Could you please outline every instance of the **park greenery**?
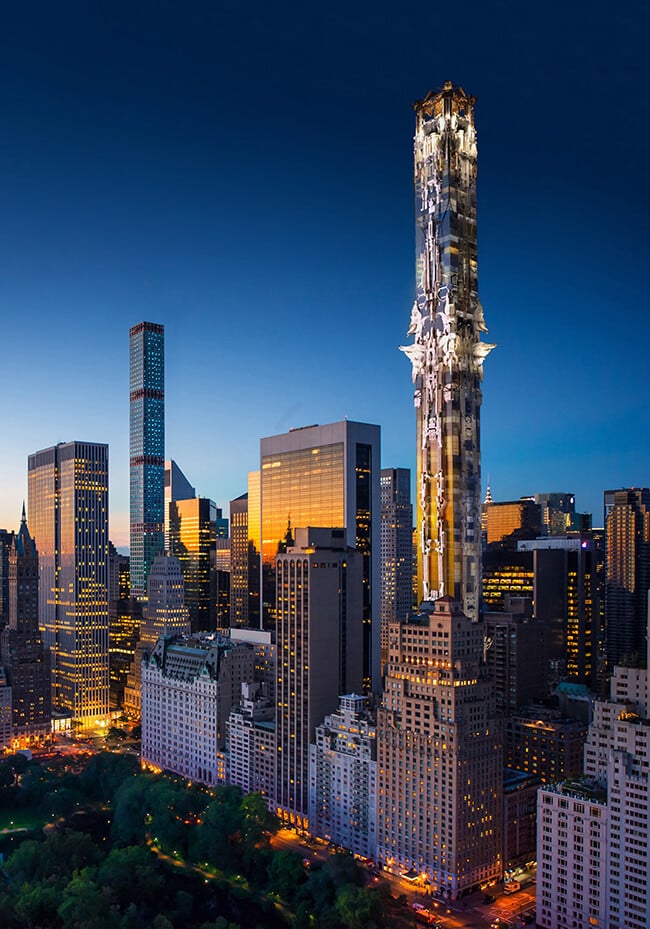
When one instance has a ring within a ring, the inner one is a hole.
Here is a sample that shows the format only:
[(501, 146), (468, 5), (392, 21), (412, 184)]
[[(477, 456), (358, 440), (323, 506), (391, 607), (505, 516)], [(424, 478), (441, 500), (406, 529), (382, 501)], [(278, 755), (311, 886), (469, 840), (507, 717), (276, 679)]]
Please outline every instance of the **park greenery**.
[[(207, 789), (178, 778), (142, 771), (133, 756), (104, 752), (83, 760), (50, 767), (16, 754), (0, 760), (0, 822), (6, 827), (0, 843), (0, 910), (2, 929), (244, 929), (380, 929), (387, 926), (388, 893), (365, 888), (363, 871), (348, 853), (333, 854), (323, 863), (306, 868), (301, 857), (290, 851), (272, 849), (271, 838), (279, 825), (260, 794), (245, 795), (234, 786)], [(12, 830), (13, 821), (32, 823), (32, 830)]]

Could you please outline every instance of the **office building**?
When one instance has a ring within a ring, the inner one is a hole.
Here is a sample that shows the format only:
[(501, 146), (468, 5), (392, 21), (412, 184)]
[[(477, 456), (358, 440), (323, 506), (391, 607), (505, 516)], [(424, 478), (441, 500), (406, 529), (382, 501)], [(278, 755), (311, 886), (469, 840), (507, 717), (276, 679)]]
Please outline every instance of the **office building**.
[(503, 760), (500, 724), (496, 715), (491, 677), (483, 659), (483, 632), (481, 624), (467, 619), (457, 601), (444, 597), (422, 604), (422, 612), (389, 626), (389, 651), (384, 693), (377, 720), (378, 774), (378, 858), (391, 873), (420, 875), (433, 895), (452, 900), (475, 886), (502, 876)]
[(261, 581), (260, 564), (261, 540), (260, 517), (260, 472), (251, 472), (248, 476), (248, 492), (230, 502), (231, 575), (230, 580), (230, 627), (261, 627), (260, 601), (260, 585)]
[(310, 792), (309, 825), (310, 833), (360, 856), (374, 858), (376, 849), (377, 827), (377, 791), (376, 728), (367, 710), (367, 698), (354, 694), (340, 696), (338, 711), (327, 716), (317, 728), (315, 741), (310, 747)]
[(142, 665), (142, 763), (158, 770), (166, 770), (206, 785), (214, 785), (219, 781), (217, 753), (225, 748), (227, 720), (233, 705), (239, 700), (242, 684), (252, 679), (254, 665), (253, 650), (245, 645), (236, 645), (217, 633), (186, 638), (163, 636), (159, 638), (151, 651), (144, 654)]
[(214, 584), (214, 596), (216, 615), (216, 626), (217, 630), (227, 629), (230, 625), (230, 600), (231, 578), (231, 538), (217, 538), (215, 544), (213, 574)]
[(524, 705), (541, 700), (548, 695), (547, 628), (544, 623), (532, 618), (532, 602), (528, 599), (516, 599), (506, 598), (505, 611), (500, 613), (490, 612), (484, 614), (484, 624), (486, 648), (486, 662), (495, 685), (495, 706), (499, 715), (508, 716)]
[(447, 594), (460, 602), (467, 617), (478, 621), (481, 589), (480, 413), (483, 363), (492, 346), (479, 340), (487, 330), (478, 294), (476, 200), (477, 153), (473, 98), (447, 81), (440, 92), (431, 93), (414, 105), (416, 120), (414, 147), (416, 218), (416, 293), (408, 335), (413, 335), (415, 342), (403, 348), (412, 364), (417, 431), (417, 476), (415, 493), (417, 512), (420, 599), (428, 600)]
[(410, 470), (399, 469), (381, 469), (380, 478), (381, 508), (380, 539), (381, 589), (380, 604), (382, 669), (387, 655), (387, 623), (396, 621), (400, 616), (405, 616), (412, 610), (413, 514), (410, 499)]
[(583, 753), (588, 727), (581, 721), (563, 716), (561, 712), (539, 705), (526, 707), (508, 717), (505, 723), (505, 762), (507, 767), (538, 776), (543, 783), (551, 783), (580, 775), (582, 771)]
[(148, 574), (154, 558), (164, 550), (164, 458), (165, 436), (164, 409), (164, 327), (160, 324), (142, 322), (130, 328), (130, 576), (132, 597), (145, 598)]
[(493, 502), (483, 505), (484, 519), (486, 526), (488, 544), (500, 543), (504, 545), (509, 545), (514, 549), (518, 540), (536, 538), (542, 534), (542, 510), (540, 505), (529, 499), (521, 499), (517, 501)]
[(327, 714), (336, 710), (340, 694), (360, 692), (363, 675), (363, 637), (360, 619), (363, 602), (363, 554), (346, 545), (344, 529), (314, 528), (295, 529), (295, 544), (276, 556), (277, 592), (276, 644), (277, 650), (276, 719), (277, 746), (276, 799), (279, 816), (301, 829), (308, 829), (309, 793), (309, 746), (315, 739), (316, 727)]
[(12, 742), (13, 748), (26, 748), (29, 744), (49, 737), (51, 730), (51, 699), (50, 654), (43, 648), (39, 624), (39, 561), (36, 546), (29, 532), (23, 507), (21, 524), (17, 533), (13, 536), (8, 559), (9, 579), (8, 591), (9, 599), (8, 625), (0, 631), (0, 665), (4, 667), (5, 675), (12, 694), (12, 713), (11, 718)]
[(169, 510), (171, 502), (177, 500), (187, 500), (196, 497), (196, 491), (175, 461), (169, 458), (164, 463), (164, 526), (165, 550), (169, 552)]
[(344, 527), (346, 545), (357, 549), (362, 559), (363, 579), (362, 613), (359, 618), (362, 628), (364, 664), (363, 668), (364, 692), (380, 689), (380, 636), (379, 613), (380, 576), (380, 431), (378, 426), (346, 421), (320, 426), (309, 426), (261, 440), (261, 524), (264, 609), (269, 620), (275, 615), (275, 557), (285, 547), (289, 526)]
[(203, 496), (188, 499), (171, 501), (169, 505), (169, 551), (178, 558), (183, 572), (185, 595), (185, 605), (188, 610), (193, 631), (208, 631), (216, 628), (216, 611), (214, 577), (217, 514), (222, 514), (213, 501)]
[(625, 662), (634, 661), (645, 655), (645, 639), (648, 615), (648, 591), (650, 587), (650, 490), (646, 488), (636, 489), (605, 491), (605, 612), (607, 665), (610, 669)]
[(14, 533), (0, 528), (0, 628), (8, 622), (8, 614), (9, 608), (8, 604), (9, 564), (9, 553)]
[(544, 611), (543, 603), (551, 589), (556, 589), (558, 597), (554, 614), (546, 617), (551, 623), (551, 639), (550, 658), (559, 663), (560, 678), (595, 688), (598, 674), (598, 646), (600, 634), (600, 603), (597, 565), (598, 555), (595, 541), (584, 535), (550, 537), (518, 542), (518, 551), (537, 553), (534, 562), (536, 576), (534, 597), (540, 604), (540, 617)]
[(591, 515), (586, 513), (576, 513), (575, 506), (575, 495), (571, 493), (552, 492), (554, 493), (536, 493), (532, 498), (541, 508), (541, 516), (544, 535), (564, 536), (569, 532), (588, 532), (591, 528)]
[(138, 639), (133, 660), (124, 689), (124, 710), (132, 717), (139, 718), (141, 713), (142, 680), (141, 676), (142, 664), (145, 654), (149, 654), (160, 637), (181, 636), (188, 636), (191, 630), (188, 612), (184, 604), (184, 581), (180, 563), (174, 555), (160, 554), (153, 560), (147, 582), (147, 597), (142, 609), (143, 619), (139, 629)]
[(70, 712), (79, 725), (89, 728), (106, 719), (109, 711), (108, 551), (108, 445), (75, 441), (61, 444), (30, 455), (28, 461), (28, 509), (30, 530), (38, 548), (40, 571), (39, 600), (39, 619), (44, 645), (50, 652), (53, 709)]

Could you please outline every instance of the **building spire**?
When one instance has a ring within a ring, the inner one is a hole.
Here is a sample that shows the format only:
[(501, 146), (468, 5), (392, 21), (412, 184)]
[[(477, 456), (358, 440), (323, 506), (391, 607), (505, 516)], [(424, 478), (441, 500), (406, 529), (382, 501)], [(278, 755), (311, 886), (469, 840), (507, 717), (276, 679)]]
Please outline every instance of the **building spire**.
[(488, 473), (486, 494), (484, 500), (484, 504), (491, 504), (494, 502), (491, 493), (490, 481), (490, 477)]
[(21, 524), (26, 524), (26, 516), (25, 503), (23, 499), (22, 509)]

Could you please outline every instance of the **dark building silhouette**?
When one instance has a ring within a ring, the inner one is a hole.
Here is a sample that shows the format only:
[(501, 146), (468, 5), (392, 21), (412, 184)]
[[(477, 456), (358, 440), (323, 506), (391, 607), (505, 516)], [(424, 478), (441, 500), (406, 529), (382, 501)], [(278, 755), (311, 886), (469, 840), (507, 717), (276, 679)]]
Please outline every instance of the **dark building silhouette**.
[(532, 618), (532, 601), (526, 598), (514, 599), (506, 596), (505, 612), (487, 612), (484, 617), (484, 625), (486, 641), (486, 662), (492, 674), (495, 685), (496, 708), (499, 715), (508, 716), (524, 705), (542, 700), (548, 693), (547, 624)]
[(0, 528), (0, 628), (8, 622), (9, 614), (9, 553), (14, 533)]
[(230, 502), (230, 627), (260, 627), (260, 511), (259, 506), (260, 484), (259, 472), (254, 472), (249, 475), (248, 481), (249, 491)]
[(39, 560), (35, 542), (29, 535), (24, 508), (19, 532), (13, 536), (8, 557), (8, 624), (0, 634), (0, 664), (4, 666), (7, 681), (12, 690), (12, 724), (13, 736), (19, 746), (48, 736), (51, 730), (51, 693), (49, 653), (43, 647), (39, 626)]
[(638, 659), (646, 654), (646, 638), (648, 611), (648, 591), (650, 587), (650, 490), (646, 488), (636, 489), (605, 491), (605, 597), (606, 659), (609, 668)]

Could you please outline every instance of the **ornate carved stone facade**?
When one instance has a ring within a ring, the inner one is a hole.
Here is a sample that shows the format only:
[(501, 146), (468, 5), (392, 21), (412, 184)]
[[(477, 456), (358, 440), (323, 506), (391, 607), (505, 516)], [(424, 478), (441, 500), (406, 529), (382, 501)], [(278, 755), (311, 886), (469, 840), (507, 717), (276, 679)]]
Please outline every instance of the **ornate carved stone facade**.
[(477, 153), (473, 98), (447, 81), (439, 93), (431, 93), (415, 104), (416, 128), (414, 143), (416, 216), (416, 294), (408, 334), (415, 336), (412, 344), (402, 347), (412, 364), (417, 425), (417, 505), (419, 594), (425, 601), (448, 594), (461, 602), (468, 618), (478, 619), (480, 592), (481, 517), (480, 508), (480, 425), (481, 387), (483, 360), (494, 346), (480, 341), (481, 333), (487, 331), (478, 294), (477, 271), (476, 192)]

